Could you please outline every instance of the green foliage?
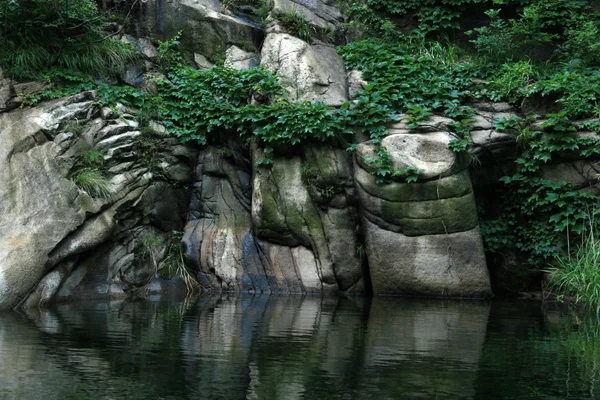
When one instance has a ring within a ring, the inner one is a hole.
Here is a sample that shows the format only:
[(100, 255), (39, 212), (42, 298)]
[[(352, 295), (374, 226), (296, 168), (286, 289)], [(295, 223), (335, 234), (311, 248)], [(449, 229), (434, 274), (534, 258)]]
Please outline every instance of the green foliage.
[(182, 34), (182, 31), (179, 31), (172, 39), (165, 41), (159, 41), (159, 45), (157, 49), (158, 55), (156, 62), (157, 66), (163, 70), (167, 70), (172, 67), (182, 62), (182, 58), (180, 53), (178, 49), (180, 42), (179, 40)]
[[(162, 96), (161, 109), (165, 124), (171, 132), (185, 141), (193, 140), (201, 144), (206, 144), (210, 134), (230, 132), (239, 134), (248, 140), (254, 138), (264, 149), (265, 157), (261, 163), (268, 164), (272, 163), (271, 155), (277, 146), (296, 145), (307, 140), (324, 141), (338, 134), (346, 134), (351, 133), (347, 126), (348, 113), (344, 111), (335, 111), (321, 103), (297, 103), (287, 101), (275, 75), (260, 68), (239, 71), (222, 67), (216, 67), (206, 70), (196, 70), (181, 66), (169, 72), (168, 79), (159, 82), (159, 90)], [(273, 103), (250, 103), (253, 96), (267, 100), (275, 95), (280, 100)]]
[[(501, 251), (501, 244), (506, 245), (510, 244), (529, 255), (529, 262), (534, 266), (541, 267), (557, 256), (564, 245), (564, 235), (568, 233), (578, 235), (584, 231), (587, 217), (586, 210), (593, 210), (600, 204), (595, 195), (586, 192), (573, 190), (570, 182), (556, 182), (539, 177), (540, 168), (550, 162), (556, 154), (579, 153), (581, 158), (600, 155), (600, 140), (594, 137), (579, 137), (570, 133), (576, 129), (564, 119), (564, 114), (556, 114), (544, 126), (548, 131), (527, 131), (530, 136), (528, 146), (516, 161), (517, 173), (512, 176), (503, 176), (502, 181), (505, 185), (501, 194), (503, 208), (499, 218), (493, 221), (482, 222), (482, 231), (487, 248), (491, 251)], [(497, 120), (497, 126), (511, 129), (518, 128), (523, 132), (525, 121), (517, 119)]]
[[(452, 129), (461, 137), (468, 137), (473, 109), (462, 104), (471, 96), (470, 88), (474, 75), (474, 65), (459, 58), (455, 50), (446, 50), (441, 44), (426, 46), (424, 41), (418, 41), (412, 44), (394, 44), (370, 40), (352, 43), (338, 49), (344, 58), (348, 69), (358, 69), (363, 71), (363, 78), (369, 82), (350, 111), (350, 120), (359, 123), (362, 130), (369, 135), (375, 144), (379, 145), (383, 136), (387, 135), (387, 124), (403, 114), (409, 128), (415, 128), (424, 123), (434, 113), (448, 116), (457, 120)], [(367, 161), (375, 171), (378, 182), (383, 183), (394, 177), (403, 178), (410, 182), (416, 180), (420, 172), (417, 170), (393, 171), (386, 149), (380, 146), (377, 150), (378, 158)], [(457, 146), (462, 146), (464, 142), (451, 142)]]
[(498, 77), (491, 82), (491, 88), (499, 93), (501, 97), (507, 100), (511, 103), (516, 104), (525, 97), (526, 91), (528, 86), (532, 81), (535, 75), (534, 67), (530, 61), (521, 61), (513, 63), (507, 63), (503, 64)]
[(550, 290), (554, 291), (560, 294), (565, 294), (574, 295), (577, 303), (584, 298), (592, 307), (600, 307), (600, 267), (600, 241), (598, 225), (593, 216), (590, 216), (586, 221), (586, 227), (580, 236), (580, 243), (571, 250), (554, 256), (556, 261), (548, 271), (549, 275)]
[(103, 165), (104, 161), (103, 157), (103, 153), (98, 150), (93, 149), (89, 150), (83, 154), (83, 164), (89, 167), (99, 167)]
[(183, 244), (182, 245), (183, 232), (179, 231), (172, 231), (172, 234), (166, 248), (164, 257), (160, 265), (160, 269), (164, 275), (170, 278), (175, 277), (181, 278), (184, 282), (189, 293), (192, 293), (199, 289), (200, 285), (193, 273), (189, 271), (185, 264)]
[(76, 121), (69, 121), (66, 125), (64, 129), (66, 132), (70, 132), (76, 135), (78, 135), (82, 133), (84, 129), (84, 126)]
[(131, 46), (114, 39), (102, 31), (103, 21), (93, 0), (82, 0), (75, 2), (64, 0), (0, 0), (0, 43), (0, 64), (8, 74), (16, 79), (24, 79), (36, 76), (39, 72), (52, 67), (58, 67), (97, 76), (107, 76), (121, 72), (127, 63), (136, 58), (136, 52)]
[(283, 28), (290, 34), (308, 42), (312, 41), (310, 28), (304, 16), (294, 10), (293, 11), (279, 15), (277, 17)]
[(448, 146), (452, 151), (458, 153), (466, 151), (470, 143), (470, 141), (466, 139), (453, 139), (449, 142)]
[(385, 0), (366, 0), (366, 2), (355, 1), (351, 2), (348, 8), (348, 12), (355, 24), (360, 23), (368, 33), (375, 36), (388, 38), (397, 37), (395, 26), (390, 17), (397, 18), (411, 15), (416, 25), (411, 34), (421, 38), (447, 34), (459, 28), (459, 19), (462, 13), (474, 4), (483, 2), (483, 0), (409, 0), (405, 1)]
[(112, 193), (111, 183), (98, 169), (89, 167), (80, 169), (72, 178), (75, 184), (91, 196), (104, 198), (109, 197)]
[(525, 94), (529, 95), (537, 93), (543, 96), (553, 95), (558, 96), (557, 102), (563, 107), (564, 117), (571, 119), (589, 117), (598, 115), (598, 103), (600, 96), (600, 70), (596, 69), (572, 70), (567, 68), (556, 71), (551, 74), (544, 79), (540, 79), (524, 90)]

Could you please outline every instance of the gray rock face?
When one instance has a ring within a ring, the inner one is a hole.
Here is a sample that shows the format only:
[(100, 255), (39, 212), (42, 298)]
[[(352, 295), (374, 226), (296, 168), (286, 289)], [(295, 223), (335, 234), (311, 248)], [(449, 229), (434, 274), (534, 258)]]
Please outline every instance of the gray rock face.
[(173, 1), (149, 0), (141, 3), (138, 28), (142, 36), (149, 32), (164, 41), (173, 38), (179, 31), (183, 31), (181, 39), (181, 48), (192, 60), (194, 52), (212, 58), (224, 52), (229, 44), (243, 41), (258, 44), (262, 41), (263, 33), (260, 25), (245, 18), (237, 17), (224, 9), (218, 0), (177, 0)]
[(332, 29), (336, 29), (342, 19), (342, 16), (335, 1), (327, 0), (274, 0), (272, 12), (275, 16), (288, 13), (295, 13), (301, 15), (311, 26), (323, 29), (327, 28)]
[(491, 293), (488, 273), (478, 226), (470, 231), (453, 233), (410, 237), (403, 234), (386, 230), (365, 219), (364, 224), (366, 235), (366, 242), (374, 294), (408, 295), (442, 297), (465, 297), (470, 298), (489, 297)]
[[(304, 254), (303, 258), (295, 264), (300, 271), (305, 271), (302, 275), (302, 283), (304, 291), (347, 290), (361, 281), (363, 273), (360, 261), (355, 250), (357, 246), (355, 213), (348, 195), (352, 191), (351, 170), (345, 154), (341, 151), (323, 146), (317, 147), (308, 147), (304, 149), (305, 163), (298, 157), (277, 157), (271, 169), (255, 168), (254, 175), (252, 205), (252, 220), (257, 236), (266, 241), (290, 247)], [(270, 254), (268, 258), (271, 265), (283, 265), (284, 261), (273, 256), (286, 256), (280, 252), (274, 255)], [(319, 282), (317, 287), (309, 285), (304, 281), (308, 273), (312, 282)]]
[(355, 179), (372, 284), (374, 294), (399, 295), (420, 295), (440, 297), (487, 297), (492, 294), (477, 217), (475, 201), (465, 158), (449, 150), (448, 143), (452, 137), (448, 132), (439, 131), (445, 122), (438, 118), (411, 132), (400, 124), (392, 125), (389, 135), (381, 141), (387, 149), (395, 171), (409, 166), (424, 170), (416, 183), (393, 182), (387, 185), (378, 185), (369, 171), (370, 167), (364, 160), (375, 155), (375, 146), (369, 141), (362, 142), (358, 147), (356, 157)]
[[(186, 257), (199, 272), (200, 279), (205, 287), (217, 290), (240, 290), (261, 293), (310, 293), (340, 291), (363, 291), (363, 270), (359, 259), (356, 255), (355, 219), (352, 207), (348, 207), (346, 189), (352, 187), (349, 161), (343, 151), (320, 146), (304, 148), (306, 160), (321, 159), (320, 163), (309, 163), (316, 169), (308, 171), (299, 157), (277, 157), (272, 168), (252, 167), (260, 155), (260, 150), (249, 151), (229, 141), (227, 149), (210, 147), (200, 152), (195, 188), (190, 207), (190, 218), (185, 229)], [(324, 151), (330, 157), (321, 157)], [(323, 182), (330, 182), (327, 187)]]
[(225, 67), (231, 68), (239, 70), (244, 69), (248, 69), (259, 66), (259, 64), (257, 55), (252, 52), (247, 52), (234, 45), (228, 48), (226, 52), (226, 56), (224, 64)]
[[(127, 113), (119, 117), (94, 105), (94, 93), (86, 92), (75, 96), (42, 104), (35, 107), (0, 114), (0, 156), (3, 166), (0, 192), (0, 308), (7, 308), (23, 301), (26, 306), (39, 306), (57, 298), (89, 297), (98, 293), (98, 287), (114, 288), (108, 295), (124, 296), (124, 290), (141, 283), (146, 275), (155, 275), (150, 266), (138, 266), (131, 271), (145, 233), (166, 237), (175, 229), (181, 229), (187, 203), (185, 192), (154, 182), (153, 171), (158, 171), (160, 165), (166, 170), (190, 168), (185, 156), (195, 159), (193, 153), (183, 151), (177, 141), (148, 136), (136, 130), (137, 124)], [(73, 177), (88, 167), (83, 160), (89, 152), (95, 152), (105, 161), (91, 169), (100, 169), (105, 176), (102, 192), (96, 191), (93, 186), (76, 186)], [(143, 151), (142, 142), (167, 151), (152, 153), (153, 160)], [(119, 254), (111, 253), (110, 248), (121, 249)], [(186, 205), (177, 208), (178, 202)], [(161, 198), (169, 203), (163, 205)]]
[(272, 33), (267, 36), (263, 45), (261, 56), (261, 66), (276, 72), (282, 85), (286, 90), (291, 101), (319, 101), (332, 106), (339, 106), (348, 100), (345, 66), (342, 59), (337, 53), (334, 47), (325, 45), (311, 45), (293, 36), (282, 33)]
[(11, 101), (14, 96), (14, 89), (12, 80), (4, 77), (2, 69), (0, 67), (0, 112), (2, 112), (15, 107), (11, 103)]
[[(224, 136), (199, 152), (171, 137), (164, 126), (155, 121), (142, 128), (135, 120), (135, 111), (119, 106), (117, 111), (96, 106), (91, 92), (26, 109), (1, 113), (21, 103), (18, 94), (44, 91), (43, 82), (16, 85), (0, 76), (0, 157), (4, 167), (0, 176), (0, 309), (20, 302), (32, 308), (57, 300), (138, 295), (180, 285), (158, 280), (173, 249), (174, 236), (183, 231), (184, 259), (204, 290), (279, 293), (360, 293), (366, 291), (366, 254), (375, 294), (480, 297), (491, 295), (466, 155), (450, 151), (448, 144), (455, 136), (449, 132), (450, 119), (437, 116), (410, 130), (405, 121), (391, 125), (383, 141), (395, 170), (411, 167), (424, 170), (416, 184), (397, 180), (387, 185), (376, 184), (368, 158), (376, 156), (376, 146), (367, 138), (361, 139), (354, 160), (342, 142), (308, 143), (281, 150), (270, 169), (256, 164), (264, 155), (258, 146)], [(245, 51), (232, 43), (250, 43), (258, 48), (263, 32), (256, 24), (235, 16), (217, 0), (179, 0), (172, 2), (150, 0), (141, 4), (140, 27), (166, 40), (183, 28), (182, 46), (190, 62), (193, 57), (199, 68), (210, 68), (215, 58), (225, 56), (224, 66), (238, 70), (259, 65), (276, 72), (291, 101), (318, 101), (336, 107), (357, 96), (366, 84), (358, 71), (348, 72), (332, 45), (310, 44), (289, 34), (270, 32), (262, 45), (260, 64), (255, 53)], [(512, 161), (513, 136), (494, 131), (492, 119), (511, 115), (510, 106), (481, 104), (474, 122), (473, 149), (480, 159)], [(270, 18), (293, 11), (302, 14), (313, 28), (336, 29), (341, 17), (333, 0), (275, 0)], [(73, 183), (82, 168), (100, 169), (106, 180), (102, 189)], [(151, 41), (124, 36), (123, 40), (136, 46), (149, 64), (157, 55)], [(82, 162), (89, 151), (101, 153), (102, 166), (91, 167)], [(132, 69), (130, 83), (145, 87), (137, 70)], [(579, 164), (572, 170), (592, 176), (595, 170)], [(547, 174), (566, 174), (548, 169)]]
[(207, 147), (200, 152), (196, 169), (194, 188), (190, 205), (188, 221), (185, 228), (184, 240), (187, 260), (197, 270), (203, 287), (221, 290), (242, 290), (244, 240), (251, 228), (249, 192), (250, 178), (248, 173), (243, 171), (244, 164), (236, 164), (228, 147)]
[(85, 118), (92, 106), (91, 96), (81, 95), (65, 101), (52, 102), (43, 107), (0, 114), (0, 160), (4, 167), (0, 173), (0, 233), (0, 284), (0, 308), (10, 307), (22, 298), (43, 276), (49, 253), (59, 244), (60, 240), (84, 222), (86, 214), (95, 211), (91, 199), (80, 192), (75, 184), (66, 178), (65, 172), (73, 165), (64, 154), (70, 147), (70, 140), (59, 144), (55, 141), (61, 124), (70, 119)]
[(472, 143), (471, 150), (474, 155), (472, 173), (473, 184), (476, 188), (496, 184), (501, 177), (513, 173), (518, 151), (515, 134), (497, 131), (493, 123), (494, 119), (518, 117), (509, 104), (505, 103), (477, 103), (472, 105), (476, 110), (477, 114), (475, 120), (474, 129), (471, 133)]

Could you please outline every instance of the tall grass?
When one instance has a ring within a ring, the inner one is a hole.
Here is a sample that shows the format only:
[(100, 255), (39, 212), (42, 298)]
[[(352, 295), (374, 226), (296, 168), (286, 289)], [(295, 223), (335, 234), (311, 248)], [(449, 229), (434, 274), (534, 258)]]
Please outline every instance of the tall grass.
[(138, 56), (133, 47), (114, 39), (110, 33), (104, 31), (104, 20), (100, 13), (94, 0), (79, 0), (75, 2), (67, 0), (32, 0), (7, 3), (7, 0), (0, 0), (0, 65), (8, 75), (18, 80), (34, 78), (44, 71), (53, 67), (57, 67), (98, 77), (108, 77), (121, 73), (130, 62)]
[(567, 252), (556, 257), (554, 266), (548, 270), (549, 276), (549, 289), (561, 296), (570, 295), (575, 297), (576, 302), (584, 300), (591, 306), (596, 308), (600, 307), (600, 231), (595, 222), (593, 217), (589, 217), (586, 230), (581, 234), (580, 241), (573, 249), (570, 243)]

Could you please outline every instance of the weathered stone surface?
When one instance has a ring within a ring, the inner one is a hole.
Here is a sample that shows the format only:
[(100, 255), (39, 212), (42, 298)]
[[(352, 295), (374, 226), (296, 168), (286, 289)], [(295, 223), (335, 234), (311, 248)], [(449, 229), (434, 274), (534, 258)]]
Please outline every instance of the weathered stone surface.
[(445, 199), (465, 196), (472, 192), (468, 170), (436, 180), (409, 183), (401, 182), (393, 182), (389, 184), (383, 185), (376, 183), (376, 178), (361, 168), (355, 168), (355, 177), (357, 190), (362, 190), (368, 195), (392, 202), (414, 202)]
[(320, 276), (323, 282), (330, 284), (335, 283), (335, 276), (329, 253), (318, 210), (312, 202), (309, 193), (302, 183), (302, 178), (300, 169), (301, 163), (299, 157), (278, 158), (271, 169), (257, 168), (254, 173), (252, 204), (252, 216), (253, 224), (259, 237), (275, 242), (295, 247), (301, 244), (311, 249), (319, 263)]
[(524, 98), (521, 104), (521, 111), (523, 114), (528, 116), (531, 115), (545, 116), (547, 114), (560, 112), (562, 109), (562, 104), (556, 101), (559, 97), (556, 95), (551, 95), (543, 96), (539, 93), (535, 93), (528, 96)]
[(147, 38), (140, 38), (137, 43), (137, 47), (136, 47), (139, 52), (147, 58), (153, 60), (157, 58), (159, 54), (156, 48), (151, 41)]
[(339, 106), (348, 100), (347, 90), (346, 73), (343, 61), (336, 51), (334, 47), (325, 45), (311, 45), (291, 35), (280, 33), (273, 33), (266, 36), (262, 49), (261, 58), (261, 66), (277, 72), (279, 80), (286, 90), (290, 99), (294, 101), (320, 101), (331, 106)]
[(225, 55), (225, 59), (224, 66), (230, 68), (238, 70), (246, 69), (250, 69), (259, 65), (258, 58), (256, 54), (252, 52), (248, 52), (243, 50), (236, 46), (230, 46), (227, 50)]
[(194, 56), (194, 61), (196, 65), (199, 69), (208, 69), (213, 68), (214, 64), (208, 60), (205, 56), (201, 54), (195, 53)]
[(227, 15), (220, 2), (211, 0), (178, 0), (167, 2), (160, 0), (151, 0), (141, 3), (137, 22), (137, 29), (143, 36), (148, 31), (162, 40), (171, 40), (179, 31), (183, 32), (180, 40), (182, 52), (191, 60), (195, 53), (211, 58), (224, 51), (228, 44), (244, 41), (249, 41), (257, 45), (263, 40), (263, 33), (260, 25), (245, 18)]
[(132, 64), (125, 70), (121, 77), (124, 82), (132, 86), (139, 86), (143, 84), (144, 80), (144, 71), (141, 65), (137, 64)]
[(0, 112), (2, 112), (16, 107), (17, 106), (12, 104), (12, 99), (14, 96), (14, 89), (12, 80), (4, 77), (2, 70), (0, 67)]
[(306, 145), (305, 152), (307, 163), (303, 164), (300, 157), (277, 157), (272, 168), (253, 167), (261, 152), (255, 148), (252, 162), (249, 153), (233, 141), (227, 141), (227, 148), (209, 147), (200, 153), (190, 210), (191, 219), (187, 223), (184, 239), (187, 260), (199, 271), (199, 277), (204, 286), (219, 290), (239, 290), (257, 293), (308, 293), (347, 290), (364, 290), (360, 283), (363, 275), (362, 265), (354, 250), (356, 246), (356, 225), (354, 212), (346, 196), (347, 189), (353, 186), (348, 154), (343, 150), (321, 145)]
[[(300, 245), (312, 253), (318, 267), (319, 278), (325, 290), (329, 288), (347, 290), (361, 279), (363, 273), (360, 261), (354, 250), (356, 246), (356, 223), (352, 205), (352, 194), (347, 190), (351, 180), (351, 172), (343, 150), (335, 149), (325, 146), (309, 146), (305, 148), (306, 165), (297, 157), (278, 157), (270, 169), (257, 168), (254, 172), (252, 207), (253, 225), (259, 238), (292, 247), (292, 251)], [(282, 264), (278, 261), (271, 260), (271, 264)], [(302, 260), (311, 260), (306, 255)]]
[[(460, 232), (475, 228), (478, 224), (475, 202), (473, 195), (469, 193), (463, 196), (436, 200), (405, 202), (392, 202), (369, 196), (359, 189), (359, 200), (364, 210), (369, 214), (366, 218), (376, 221), (385, 221), (384, 228), (401, 232), (408, 236), (413, 236)], [(377, 217), (373, 219), (370, 215)]]
[(64, 149), (52, 141), (50, 135), (56, 135), (56, 128), (68, 119), (85, 117), (91, 106), (91, 101), (85, 101), (85, 95), (80, 95), (65, 100), (55, 101), (33, 109), (24, 109), (0, 115), (0, 162), (3, 166), (0, 172), (0, 263), (0, 309), (12, 306), (43, 277), (49, 253), (64, 237), (84, 222), (86, 214), (90, 209), (89, 198), (81, 193), (73, 182), (65, 177), (59, 164), (59, 158)]
[(417, 122), (417, 126), (413, 128), (409, 128), (408, 125), (413, 124), (405, 119), (402, 119), (398, 122), (388, 125), (388, 131), (392, 134), (401, 133), (401, 134), (410, 132), (414, 133), (417, 132), (421, 133), (430, 132), (438, 132), (440, 131), (449, 133), (450, 129), (450, 125), (455, 121), (450, 118), (438, 115), (433, 115), (426, 120)]
[(204, 286), (225, 290), (241, 290), (244, 271), (242, 264), (244, 239), (250, 230), (251, 224), (248, 195), (249, 191), (248, 178), (238, 172), (230, 153), (210, 147), (203, 150), (198, 157), (195, 188), (190, 205), (190, 217), (185, 227), (184, 240), (186, 257), (189, 263), (195, 267)]
[(40, 80), (18, 83), (13, 84), (13, 89), (16, 96), (12, 101), (17, 104), (19, 104), (26, 100), (27, 96), (38, 95), (49, 89), (50, 85), (46, 79), (40, 79)]
[[(422, 134), (408, 133), (400, 133), (392, 134), (384, 138), (381, 144), (386, 147), (391, 159), (393, 170), (403, 170), (410, 166), (416, 169), (424, 170), (419, 176), (420, 179), (436, 179), (454, 174), (463, 170), (467, 167), (466, 159), (461, 155), (454, 152), (447, 145), (455, 137), (445, 132), (427, 132)], [(367, 164), (366, 159), (377, 159), (376, 146), (371, 141), (358, 144), (357, 157), (358, 165), (370, 172), (374, 167)]]
[(374, 293), (380, 295), (385, 294), (448, 297), (488, 297), (492, 294), (479, 228), (475, 228), (469, 231), (446, 234), (409, 237), (402, 234), (382, 229), (368, 220), (363, 219), (370, 270)]
[(410, 129), (403, 123), (392, 125), (389, 129), (390, 134), (381, 141), (387, 150), (395, 171), (410, 167), (424, 170), (416, 183), (394, 182), (384, 185), (378, 185), (374, 176), (368, 172), (373, 168), (366, 160), (377, 158), (375, 147), (370, 140), (360, 143), (357, 150), (354, 175), (365, 243), (374, 294), (455, 297), (485, 297), (491, 295), (489, 279), (478, 223), (477, 210), (467, 165), (467, 158), (448, 149), (448, 143), (453, 137), (449, 133), (431, 129), (439, 129), (448, 124), (445, 118), (433, 118), (429, 121), (433, 126), (422, 125), (415, 129)]
[(290, 13), (295, 13), (300, 15), (311, 25), (318, 28), (325, 29), (323, 28), (335, 29), (342, 19), (342, 16), (335, 3), (329, 0), (274, 0), (273, 5), (272, 12), (275, 16)]
[[(0, 197), (0, 308), (7, 308), (21, 301), (30, 290), (34, 289), (23, 304), (27, 306), (44, 305), (61, 293), (63, 285), (69, 284), (61, 298), (83, 298), (92, 292), (99, 296), (125, 295), (124, 290), (143, 283), (157, 271), (139, 265), (134, 253), (139, 254), (143, 245), (143, 235), (156, 233), (164, 243), (172, 231), (181, 229), (189, 200), (185, 192), (165, 184), (153, 183), (153, 173), (148, 170), (157, 168), (158, 158), (163, 159), (165, 176), (177, 175), (179, 181), (188, 183), (190, 152), (178, 143), (171, 148), (167, 139), (146, 137), (136, 130), (138, 125), (124, 109), (120, 116), (115, 113), (103, 112), (95, 105), (93, 92), (86, 93), (38, 105), (34, 108), (17, 110), (0, 115), (0, 159), (5, 167), (1, 173)], [(91, 151), (100, 152), (106, 181), (102, 194), (76, 186), (73, 179), (82, 168), (90, 168), (84, 155)], [(151, 141), (154, 147), (151, 159), (140, 145), (141, 140)], [(74, 122), (83, 127), (83, 131), (68, 129)], [(112, 253), (105, 249), (119, 249)]]
[(579, 189), (590, 188), (599, 181), (597, 177), (600, 172), (600, 166), (597, 160), (575, 160), (577, 161), (567, 162), (556, 164), (545, 165), (541, 168), (542, 176), (545, 179), (561, 182), (566, 181), (571, 183), (574, 189)]
[(348, 71), (347, 75), (349, 95), (349, 100), (353, 100), (357, 99), (359, 95), (364, 89), (364, 87), (369, 83), (362, 79), (362, 71), (356, 70), (351, 70), (353, 71)]

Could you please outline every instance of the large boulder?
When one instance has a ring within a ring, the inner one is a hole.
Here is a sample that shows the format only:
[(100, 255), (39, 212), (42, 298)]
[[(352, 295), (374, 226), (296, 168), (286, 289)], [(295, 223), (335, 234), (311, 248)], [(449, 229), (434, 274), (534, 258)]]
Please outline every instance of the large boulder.
[[(295, 248), (306, 249), (303, 260), (309, 264), (320, 281), (317, 287), (309, 287), (303, 284), (306, 291), (338, 290), (345, 291), (357, 285), (356, 290), (362, 291), (362, 277), (363, 273), (360, 258), (357, 254), (356, 221), (352, 202), (351, 171), (344, 153), (328, 146), (319, 147), (307, 145), (304, 151), (304, 162), (300, 156), (276, 157), (272, 169), (256, 168), (254, 173), (252, 211), (253, 225), (258, 237), (271, 243), (278, 244), (292, 248), (293, 253)], [(271, 257), (271, 264), (282, 264), (282, 261)]]
[(180, 41), (182, 51), (192, 59), (194, 52), (212, 59), (221, 58), (229, 44), (244, 42), (251, 43), (258, 47), (264, 36), (260, 25), (246, 18), (235, 16), (217, 0), (177, 0), (173, 1), (153, 0), (141, 2), (137, 23), (137, 29), (140, 36), (145, 36), (149, 32), (163, 40), (168, 40), (174, 38), (181, 30), (182, 34)]
[(394, 170), (410, 167), (423, 170), (417, 182), (411, 183), (396, 180), (386, 185), (376, 184), (374, 165), (365, 161), (376, 156), (376, 146), (370, 141), (363, 142), (357, 147), (356, 158), (355, 179), (362, 219), (362, 225), (374, 294), (450, 297), (487, 297), (491, 295), (490, 284), (470, 178), (467, 170), (468, 160), (464, 155), (449, 150), (448, 143), (454, 137), (447, 132), (437, 130), (443, 121), (434, 119), (429, 127), (425, 126), (417, 130), (410, 130), (399, 124), (393, 126), (381, 144), (386, 147)]
[(242, 283), (244, 272), (243, 263), (244, 241), (251, 229), (250, 206), (250, 176), (247, 171), (249, 162), (243, 163), (244, 158), (241, 152), (236, 152), (234, 143), (221, 147), (207, 147), (200, 152), (195, 173), (195, 182), (189, 209), (189, 215), (184, 234), (184, 241), (188, 263), (196, 270), (204, 287), (220, 290), (242, 290)]
[(314, 28), (335, 30), (341, 22), (343, 17), (337, 5), (338, 3), (333, 0), (273, 0), (272, 12), (276, 18), (279, 15), (293, 13), (300, 15), (308, 24)]
[(348, 100), (347, 80), (344, 62), (332, 46), (317, 44), (312, 45), (291, 35), (282, 33), (270, 33), (266, 38), (262, 48), (261, 59), (261, 66), (276, 72), (282, 85), (286, 90), (289, 98), (294, 101), (319, 101), (332, 106), (339, 106)]

